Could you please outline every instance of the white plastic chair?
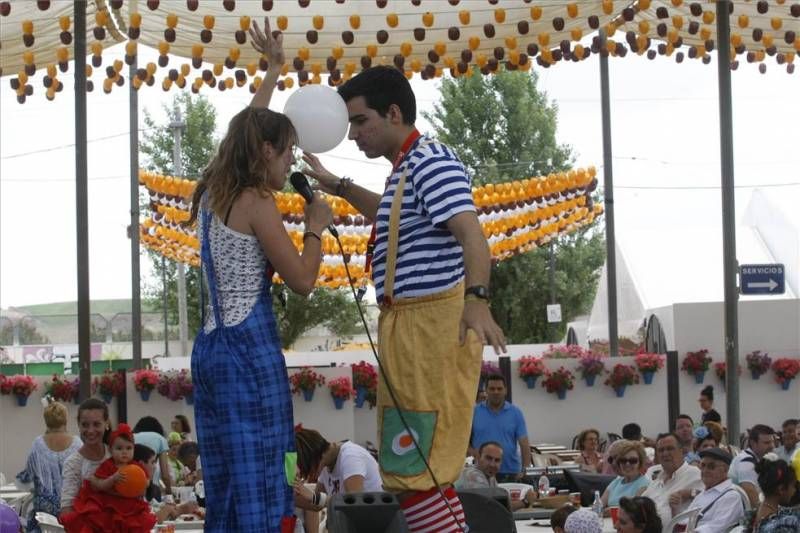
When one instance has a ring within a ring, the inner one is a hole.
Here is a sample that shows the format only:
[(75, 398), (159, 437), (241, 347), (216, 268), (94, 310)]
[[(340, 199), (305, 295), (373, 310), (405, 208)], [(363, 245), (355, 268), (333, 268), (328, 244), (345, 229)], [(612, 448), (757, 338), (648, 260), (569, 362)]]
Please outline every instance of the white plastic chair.
[(738, 525), (729, 530), (728, 533), (743, 533), (746, 531), (744, 526)]
[(38, 512), (34, 515), (36, 519), (39, 524), (40, 530), (44, 533), (50, 533), (61, 532), (65, 531), (62, 525), (58, 521), (56, 517), (47, 513), (42, 512)]
[(679, 524), (686, 522), (686, 526), (685, 533), (692, 533), (699, 517), (700, 509), (699, 507), (686, 510), (674, 516), (670, 521), (663, 529), (663, 533), (673, 533), (673, 529)]
[(733, 487), (739, 494), (742, 500), (744, 507), (745, 514), (750, 511), (752, 507), (750, 502), (749, 497), (746, 492), (741, 486), (734, 484)]

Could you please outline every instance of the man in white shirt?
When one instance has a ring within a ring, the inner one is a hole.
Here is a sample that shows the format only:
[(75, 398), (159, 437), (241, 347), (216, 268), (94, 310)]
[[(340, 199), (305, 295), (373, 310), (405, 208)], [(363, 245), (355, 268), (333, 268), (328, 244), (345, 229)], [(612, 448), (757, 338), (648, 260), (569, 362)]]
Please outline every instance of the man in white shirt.
[(656, 442), (656, 457), (662, 469), (645, 490), (642, 495), (653, 500), (659, 515), (664, 524), (668, 523), (674, 515), (684, 511), (693, 498), (703, 490), (700, 470), (684, 461), (684, 455), (677, 436), (672, 433), (666, 433), (658, 436)]
[(794, 419), (788, 419), (782, 423), (782, 445), (775, 450), (778, 456), (786, 462), (791, 464), (794, 453), (798, 450), (798, 441), (796, 432), (798, 423), (798, 420)]
[(775, 432), (771, 427), (761, 424), (756, 424), (748, 431), (748, 448), (738, 454), (733, 460), (729, 469), (728, 475), (733, 482), (738, 485), (747, 493), (752, 507), (754, 508), (759, 504), (760, 488), (758, 484), (758, 477), (754, 467), (764, 455), (774, 450), (775, 442)]
[(718, 533), (726, 531), (731, 527), (737, 525), (739, 521), (744, 515), (745, 510), (742, 497), (728, 477), (728, 468), (732, 460), (731, 454), (724, 450), (717, 447), (699, 451), (701, 476), (705, 489), (693, 499), (688, 509), (700, 509), (699, 518), (694, 529), (695, 533)]

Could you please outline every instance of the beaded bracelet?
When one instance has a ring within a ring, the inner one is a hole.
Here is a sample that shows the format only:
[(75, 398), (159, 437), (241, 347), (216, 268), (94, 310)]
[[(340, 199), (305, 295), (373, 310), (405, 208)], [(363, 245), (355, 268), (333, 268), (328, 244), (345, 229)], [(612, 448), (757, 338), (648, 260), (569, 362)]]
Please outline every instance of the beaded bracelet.
[(350, 184), (352, 183), (352, 179), (345, 176), (343, 176), (339, 181), (336, 188), (336, 195), (343, 198), (349, 188)]

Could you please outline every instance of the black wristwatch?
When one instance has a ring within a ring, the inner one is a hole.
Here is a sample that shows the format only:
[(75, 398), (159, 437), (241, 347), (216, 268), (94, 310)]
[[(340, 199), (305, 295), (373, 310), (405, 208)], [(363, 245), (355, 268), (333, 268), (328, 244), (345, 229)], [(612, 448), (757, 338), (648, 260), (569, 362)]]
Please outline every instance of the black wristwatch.
[(483, 300), (489, 301), (489, 291), (487, 287), (478, 285), (474, 285), (465, 289), (465, 296), (472, 295)]

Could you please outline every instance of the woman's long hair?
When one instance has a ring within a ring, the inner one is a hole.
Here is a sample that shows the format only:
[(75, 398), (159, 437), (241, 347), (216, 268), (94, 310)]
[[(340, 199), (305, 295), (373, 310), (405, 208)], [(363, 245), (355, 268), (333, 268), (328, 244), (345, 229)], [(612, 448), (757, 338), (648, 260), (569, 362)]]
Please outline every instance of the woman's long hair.
[(268, 191), (266, 171), (267, 162), (262, 155), (263, 144), (268, 141), (279, 154), (296, 140), (296, 131), (287, 116), (264, 108), (256, 108), (249, 106), (233, 117), (229, 125), (228, 131), (219, 146), (216, 154), (204, 171), (201, 179), (196, 186), (192, 200), (190, 223), (196, 220), (201, 197), (207, 190), (210, 210), (219, 214), (225, 212), (242, 190), (251, 187), (264, 192)]
[(316, 430), (299, 427), (295, 431), (295, 446), (297, 454), (297, 465), (301, 476), (305, 478), (317, 474), (323, 454), (329, 449), (330, 443)]

